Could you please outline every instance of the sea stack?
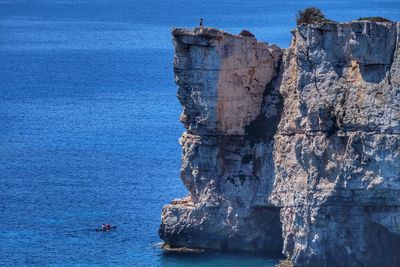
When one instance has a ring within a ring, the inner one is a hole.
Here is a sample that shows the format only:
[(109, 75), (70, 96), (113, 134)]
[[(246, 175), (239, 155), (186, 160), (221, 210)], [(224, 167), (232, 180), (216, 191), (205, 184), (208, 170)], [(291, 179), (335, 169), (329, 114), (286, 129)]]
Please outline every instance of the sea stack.
[(393, 22), (354, 21), (349, 23), (328, 22), (313, 24), (302, 24), (292, 31), (293, 38), (289, 48), (284, 49), (258, 41), (252, 36), (234, 35), (212, 28), (172, 29), (175, 51), (174, 68), (179, 100), (183, 107), (181, 120), (186, 129), (180, 140), (183, 149), (181, 177), (190, 194), (163, 207), (160, 237), (171, 247), (241, 251), (283, 253), (297, 266), (400, 266), (400, 24)]

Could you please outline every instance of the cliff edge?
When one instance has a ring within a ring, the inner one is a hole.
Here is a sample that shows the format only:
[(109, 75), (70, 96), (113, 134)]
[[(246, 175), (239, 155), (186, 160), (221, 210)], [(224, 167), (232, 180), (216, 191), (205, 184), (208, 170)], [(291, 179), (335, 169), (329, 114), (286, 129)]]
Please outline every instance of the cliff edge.
[(210, 28), (197, 28), (193, 30), (173, 29), (175, 51), (174, 68), (179, 100), (183, 107), (181, 120), (186, 129), (180, 140), (183, 148), (181, 178), (189, 191), (189, 197), (175, 200), (163, 208), (159, 235), (169, 246), (225, 250), (255, 251), (283, 253), (298, 266), (400, 266), (400, 124), (400, 74), (399, 23), (359, 21), (348, 23), (301, 24), (293, 32), (291, 46), (286, 49), (258, 41), (252, 36), (234, 35)]

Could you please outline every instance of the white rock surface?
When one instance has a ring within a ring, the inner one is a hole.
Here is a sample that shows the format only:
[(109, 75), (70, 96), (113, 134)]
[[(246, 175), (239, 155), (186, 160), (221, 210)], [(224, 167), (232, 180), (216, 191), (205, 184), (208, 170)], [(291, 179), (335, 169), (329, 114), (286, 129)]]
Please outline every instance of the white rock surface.
[(279, 89), (286, 101), (275, 138), (274, 163), (276, 168), (274, 190), (269, 196), (269, 201), (282, 208), (281, 219), (283, 225), (284, 251), (297, 265), (314, 266), (400, 266), (400, 231), (398, 222), (400, 199), (400, 94), (398, 64), (400, 60), (399, 54), (398, 31), (399, 24), (389, 23), (354, 22), (337, 24), (302, 25), (295, 31), (291, 47), (285, 51), (282, 79)]

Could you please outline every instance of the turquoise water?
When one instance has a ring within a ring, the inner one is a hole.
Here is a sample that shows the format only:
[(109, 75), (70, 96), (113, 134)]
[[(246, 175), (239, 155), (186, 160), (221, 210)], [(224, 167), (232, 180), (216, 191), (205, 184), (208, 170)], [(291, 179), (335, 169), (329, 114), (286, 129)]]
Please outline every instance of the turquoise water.
[[(273, 266), (277, 260), (266, 255), (214, 254), (179, 255), (164, 253), (153, 245), (160, 242), (157, 233), (162, 205), (174, 198), (186, 195), (186, 191), (179, 179), (180, 153), (178, 139), (183, 130), (178, 120), (181, 108), (175, 96), (172, 67), (173, 50), (169, 31), (172, 26), (191, 27), (197, 25), (199, 17), (203, 17), (206, 26), (215, 26), (235, 33), (246, 27), (260, 39), (286, 47), (290, 41), (290, 29), (294, 27), (294, 14), (299, 9), (311, 5), (321, 7), (330, 18), (337, 20), (348, 20), (362, 16), (379, 15), (400, 21), (400, 1), (192, 1), (55, 0), (23, 1), (0, 0), (0, 245), (0, 265), (9, 266)], [(95, 228), (104, 221), (118, 225), (118, 230), (109, 233), (95, 232)]]

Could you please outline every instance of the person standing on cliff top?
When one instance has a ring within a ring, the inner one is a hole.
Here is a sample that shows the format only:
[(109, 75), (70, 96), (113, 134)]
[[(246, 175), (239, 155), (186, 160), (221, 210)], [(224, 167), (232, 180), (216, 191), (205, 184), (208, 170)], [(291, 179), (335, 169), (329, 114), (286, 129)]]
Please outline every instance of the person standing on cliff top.
[(203, 29), (203, 18), (200, 18), (200, 28)]

